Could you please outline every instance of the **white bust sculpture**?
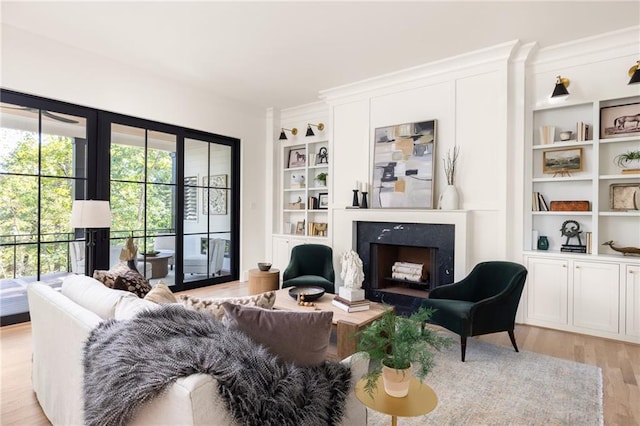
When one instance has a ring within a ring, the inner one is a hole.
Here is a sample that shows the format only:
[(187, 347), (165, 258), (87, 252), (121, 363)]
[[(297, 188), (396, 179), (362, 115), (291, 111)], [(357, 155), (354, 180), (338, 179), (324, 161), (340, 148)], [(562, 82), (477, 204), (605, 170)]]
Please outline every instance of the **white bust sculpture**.
[(340, 261), (341, 261), (342, 267), (340, 276), (344, 282), (344, 287), (352, 289), (360, 289), (364, 279), (363, 264), (357, 253), (352, 250), (342, 253)]

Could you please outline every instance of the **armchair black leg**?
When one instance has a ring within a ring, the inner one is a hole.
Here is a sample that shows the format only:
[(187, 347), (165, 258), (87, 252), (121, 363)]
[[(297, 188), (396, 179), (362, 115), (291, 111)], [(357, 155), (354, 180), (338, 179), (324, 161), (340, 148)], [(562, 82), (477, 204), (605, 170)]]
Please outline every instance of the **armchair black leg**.
[(465, 336), (461, 336), (461, 341), (460, 339), (461, 345), (461, 361), (464, 362), (465, 362), (466, 345), (467, 337)]
[(509, 330), (508, 333), (512, 344), (516, 352), (519, 352), (516, 342), (514, 332), (513, 330)]

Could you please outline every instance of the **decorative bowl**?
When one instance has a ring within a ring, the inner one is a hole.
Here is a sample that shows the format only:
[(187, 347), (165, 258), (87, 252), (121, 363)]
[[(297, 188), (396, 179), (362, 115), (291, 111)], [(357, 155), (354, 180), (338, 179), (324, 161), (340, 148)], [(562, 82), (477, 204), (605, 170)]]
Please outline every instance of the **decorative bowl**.
[(315, 286), (301, 286), (299, 287), (292, 287), (289, 291), (289, 295), (293, 298), (297, 300), (298, 296), (304, 294), (304, 301), (308, 302), (317, 300), (325, 294), (325, 289), (321, 287)]
[(572, 133), (571, 131), (562, 131), (564, 132), (560, 132), (560, 139), (563, 141), (567, 141), (571, 139)]
[(149, 252), (140, 253), (144, 256), (153, 257), (157, 256), (160, 252), (158, 251), (147, 251)]
[(257, 265), (260, 271), (269, 271), (272, 265), (271, 263), (263, 262), (259, 262)]

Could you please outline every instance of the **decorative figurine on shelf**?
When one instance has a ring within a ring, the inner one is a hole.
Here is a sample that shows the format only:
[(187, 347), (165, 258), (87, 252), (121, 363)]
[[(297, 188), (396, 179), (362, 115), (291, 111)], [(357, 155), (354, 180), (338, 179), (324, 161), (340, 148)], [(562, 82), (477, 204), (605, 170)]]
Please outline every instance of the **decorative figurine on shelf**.
[(321, 147), (319, 150), (317, 157), (317, 164), (328, 164), (328, 151), (326, 147)]
[(301, 174), (292, 174), (291, 177), (291, 182), (290, 186), (292, 189), (303, 188), (305, 187), (305, 176)]
[[(562, 245), (561, 250), (562, 252), (566, 252), (587, 253), (586, 245), (583, 245), (580, 236), (581, 233), (580, 226), (578, 222), (574, 220), (568, 220), (563, 223), (561, 229), (561, 236), (567, 236), (566, 243)], [(578, 238), (578, 245), (570, 244), (570, 240), (573, 238)]]
[(613, 250), (619, 252), (626, 256), (627, 255), (631, 255), (640, 256), (640, 248), (636, 247), (614, 247), (614, 242), (615, 241), (611, 240), (604, 243), (602, 244), (608, 246)]

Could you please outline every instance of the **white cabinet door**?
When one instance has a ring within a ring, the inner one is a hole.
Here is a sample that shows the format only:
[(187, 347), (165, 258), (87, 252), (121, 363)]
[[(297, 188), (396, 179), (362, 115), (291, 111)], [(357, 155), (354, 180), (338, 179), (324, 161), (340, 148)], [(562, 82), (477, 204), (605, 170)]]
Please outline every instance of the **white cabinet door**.
[(273, 256), (273, 267), (280, 270), (281, 277), (285, 269), (288, 264), (290, 257), (290, 248), (289, 239), (285, 238), (273, 237), (273, 251), (272, 249)]
[(640, 339), (640, 266), (630, 265), (626, 265), (626, 309), (625, 334), (628, 336)]
[(591, 330), (614, 333), (619, 333), (619, 269), (619, 264), (595, 262), (585, 262), (575, 261), (573, 269), (573, 325)]
[(287, 266), (288, 266), (291, 255), (291, 251), (295, 246), (308, 243), (306, 240), (299, 238), (273, 237), (272, 244), (272, 251), (273, 255), (272, 266), (280, 270), (281, 276)]
[(567, 261), (563, 260), (529, 257), (528, 262), (527, 305), (527, 322), (542, 325), (566, 325), (568, 320), (567, 300), (568, 294), (568, 274)]

